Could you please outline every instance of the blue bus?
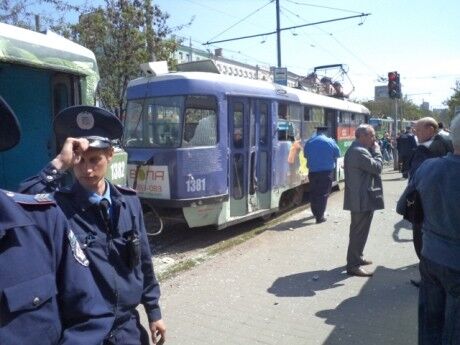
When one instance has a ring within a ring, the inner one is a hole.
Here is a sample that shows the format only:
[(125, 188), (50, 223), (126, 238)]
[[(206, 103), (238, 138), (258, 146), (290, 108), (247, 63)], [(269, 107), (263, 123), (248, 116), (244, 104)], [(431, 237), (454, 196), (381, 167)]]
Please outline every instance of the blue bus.
[[(219, 229), (256, 217), (264, 217), (285, 207), (300, 203), (308, 184), (308, 172), (301, 148), (319, 125), (328, 125), (331, 136), (337, 139), (345, 151), (353, 139), (355, 126), (368, 121), (369, 110), (362, 105), (264, 81), (246, 79), (205, 72), (177, 72), (154, 76), (149, 76), (130, 81), (127, 90), (127, 112), (124, 121), (125, 129), (123, 145), (128, 154), (128, 185), (137, 190), (141, 198), (151, 234), (160, 232), (167, 220), (184, 222), (190, 227), (212, 226)], [(343, 156), (338, 162), (337, 179), (343, 178)]]

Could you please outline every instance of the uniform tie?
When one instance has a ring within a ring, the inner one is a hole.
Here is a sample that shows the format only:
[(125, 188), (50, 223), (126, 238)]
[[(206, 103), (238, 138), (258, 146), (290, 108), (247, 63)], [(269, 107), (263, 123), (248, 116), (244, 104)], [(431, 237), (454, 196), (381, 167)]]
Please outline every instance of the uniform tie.
[(102, 217), (107, 227), (110, 228), (110, 202), (105, 198), (104, 198), (99, 202), (99, 206)]

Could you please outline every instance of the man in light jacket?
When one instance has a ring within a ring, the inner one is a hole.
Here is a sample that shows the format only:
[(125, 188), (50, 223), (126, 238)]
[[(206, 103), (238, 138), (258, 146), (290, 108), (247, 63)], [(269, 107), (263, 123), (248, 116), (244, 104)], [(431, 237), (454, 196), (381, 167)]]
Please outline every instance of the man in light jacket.
[(369, 232), (374, 210), (383, 209), (384, 207), (382, 183), (380, 176), (383, 164), (382, 155), (375, 136), (375, 132), (372, 126), (366, 124), (362, 124), (357, 128), (355, 133), (356, 139), (347, 151), (344, 158), (345, 180), (344, 209), (351, 211), (350, 237), (347, 255), (347, 274), (355, 276), (367, 277), (373, 274), (360, 266), (372, 264), (371, 261), (364, 259), (363, 252)]

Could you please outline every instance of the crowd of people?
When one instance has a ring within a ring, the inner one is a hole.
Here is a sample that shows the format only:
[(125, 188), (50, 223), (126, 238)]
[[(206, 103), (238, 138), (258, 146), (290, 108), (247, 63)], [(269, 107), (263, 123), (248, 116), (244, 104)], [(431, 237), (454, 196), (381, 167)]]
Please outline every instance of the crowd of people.
[[(424, 117), (415, 122), (414, 128), (409, 127), (398, 136), (396, 148), (399, 158), (399, 170), (402, 174), (402, 178), (408, 179), (408, 185), (398, 201), (397, 211), (412, 223), (414, 250), (419, 259), (420, 281), (412, 281), (419, 289), (418, 322), (418, 345), (429, 345), (460, 344), (460, 235), (460, 204), (458, 200), (460, 193), (460, 114), (451, 121), (450, 131), (445, 130), (443, 124), (430, 117)], [(373, 263), (363, 255), (374, 211), (384, 208), (382, 181), (380, 177), (385, 162), (392, 159), (391, 154), (395, 148), (387, 132), (381, 140), (376, 139), (374, 127), (363, 123), (356, 130), (355, 135), (356, 139), (346, 152), (344, 159), (345, 178), (344, 209), (350, 211), (351, 217), (346, 269), (348, 275), (363, 277), (372, 277), (373, 273), (362, 267)], [(326, 220), (323, 216), (330, 188), (328, 177), (337, 157), (333, 139), (327, 138), (322, 135), (324, 128), (319, 128), (319, 135), (307, 141), (304, 150), (310, 172), (311, 210), (318, 224)], [(322, 167), (316, 163), (314, 158), (319, 152), (324, 159)]]

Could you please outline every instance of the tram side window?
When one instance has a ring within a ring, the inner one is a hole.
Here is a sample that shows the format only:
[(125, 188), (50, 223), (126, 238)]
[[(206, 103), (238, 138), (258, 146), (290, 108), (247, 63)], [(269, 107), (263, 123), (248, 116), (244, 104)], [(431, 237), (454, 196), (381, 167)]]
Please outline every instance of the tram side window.
[(197, 146), (211, 146), (217, 144), (217, 103), (215, 98), (211, 96), (188, 96), (186, 100), (185, 109), (184, 134), (184, 138), (182, 146), (186, 147)]
[(354, 120), (357, 125), (361, 124), (366, 122), (366, 116), (363, 114), (353, 114), (354, 116)]
[(244, 178), (243, 180), (244, 172), (244, 157), (242, 153), (237, 153), (233, 155), (233, 174), (232, 178), (233, 182), (232, 181), (233, 190), (232, 194), (235, 199), (239, 199), (243, 198), (244, 194)]
[(232, 140), (233, 142), (233, 146), (236, 148), (242, 148), (244, 145), (244, 107), (243, 103), (238, 102), (233, 104), (233, 136)]
[(304, 120), (302, 124), (303, 129), (302, 130), (302, 139), (306, 140), (312, 136), (316, 131), (316, 127), (324, 125), (325, 121), (324, 108), (317, 107), (305, 106), (304, 109)]
[(304, 108), (300, 105), (296, 104), (289, 104), (289, 120), (291, 124), (292, 122), (292, 133), (289, 133), (288, 138), (288, 140), (295, 141), (293, 140), (298, 140), (300, 139), (301, 117), (303, 109)]
[(268, 107), (267, 103), (259, 103), (259, 107), (260, 127), (259, 140), (261, 144), (267, 144), (268, 133), (268, 129), (267, 125), (268, 123)]
[(340, 133), (337, 133), (337, 137), (340, 138), (350, 138), (354, 137), (354, 127), (356, 127), (352, 125), (352, 114), (348, 112), (342, 112), (342, 110), (339, 114), (338, 129), (337, 128), (338, 132), (340, 128)]
[(293, 141), (296, 135), (299, 134), (300, 118), (301, 107), (298, 105), (283, 103), (278, 103), (278, 117), (277, 126), (278, 136), (278, 140), (283, 141)]

